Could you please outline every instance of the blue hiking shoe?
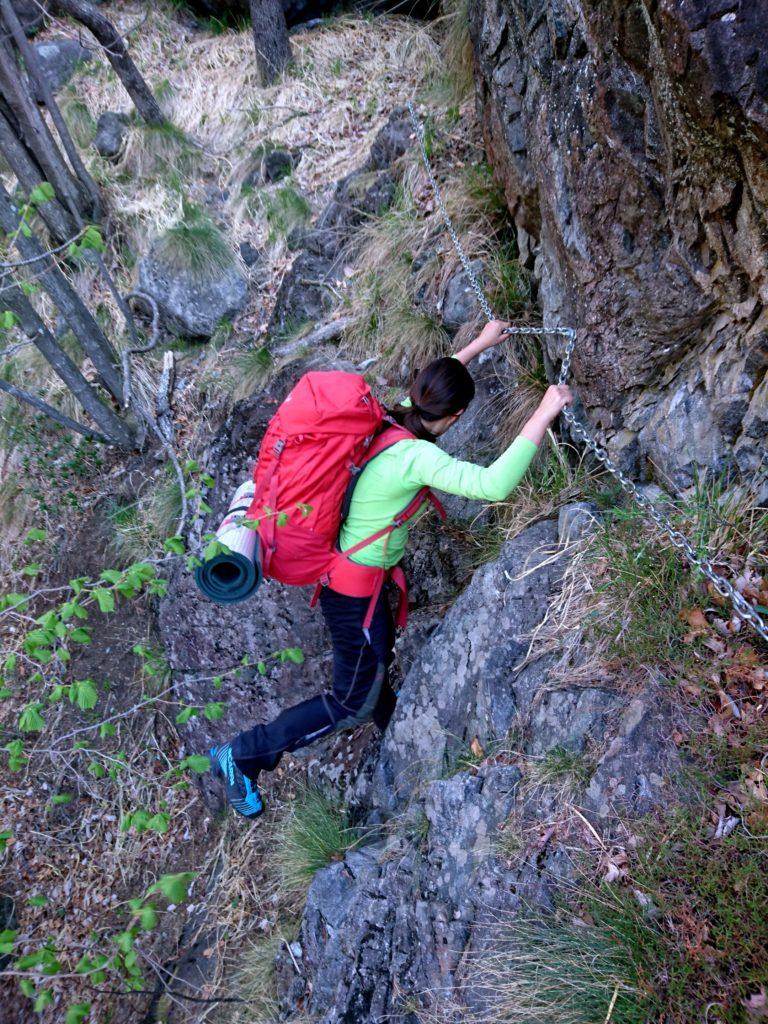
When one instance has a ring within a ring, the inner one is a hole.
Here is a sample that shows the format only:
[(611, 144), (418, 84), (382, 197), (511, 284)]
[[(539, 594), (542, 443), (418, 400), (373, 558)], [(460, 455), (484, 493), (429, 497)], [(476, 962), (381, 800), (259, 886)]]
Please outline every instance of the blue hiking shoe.
[(246, 818), (254, 818), (263, 812), (263, 804), (257, 786), (240, 771), (235, 763), (230, 742), (220, 747), (211, 747), (210, 756), (211, 771), (214, 776), (223, 780), (225, 784), (225, 790), (228, 801), (235, 811)]

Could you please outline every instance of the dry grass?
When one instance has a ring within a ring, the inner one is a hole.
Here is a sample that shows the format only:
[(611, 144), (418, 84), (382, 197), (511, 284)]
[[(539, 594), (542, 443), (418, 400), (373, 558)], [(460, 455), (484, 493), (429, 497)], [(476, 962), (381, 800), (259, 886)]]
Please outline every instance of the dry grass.
[[(449, 281), (462, 269), (435, 203), (417, 150), (412, 150), (401, 159), (398, 197), (392, 207), (360, 230), (355, 241), (355, 276), (350, 280), (348, 302), (354, 321), (346, 336), (346, 347), (354, 357), (379, 356), (379, 368), (404, 374), (453, 349), (466, 337), (473, 336), (481, 327), (482, 317), (467, 325), (452, 344), (440, 323), (440, 313)], [(441, 183), (446, 207), (468, 258), (483, 264), (483, 285), (492, 303), (496, 302), (501, 316), (517, 316), (527, 308), (530, 295), (527, 279), (511, 253), (509, 243), (501, 244), (509, 227), (508, 216), (498, 190), (483, 167), (467, 167), (448, 159), (452, 139), (443, 132), (443, 149), (434, 149), (434, 166)]]

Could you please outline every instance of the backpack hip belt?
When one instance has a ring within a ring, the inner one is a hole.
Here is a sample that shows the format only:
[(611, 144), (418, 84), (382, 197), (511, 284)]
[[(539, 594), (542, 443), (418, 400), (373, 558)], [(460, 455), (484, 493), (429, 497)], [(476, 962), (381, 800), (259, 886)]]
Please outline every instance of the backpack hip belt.
[(311, 603), (312, 608), (316, 605), (323, 587), (327, 586), (339, 593), (353, 597), (371, 597), (363, 625), (364, 630), (370, 628), (377, 603), (385, 582), (391, 580), (400, 591), (395, 619), (396, 627), (405, 628), (407, 624), (408, 585), (405, 574), (399, 564), (388, 568), (367, 565), (352, 561), (351, 556), (377, 540), (387, 536), (410, 520), (427, 501), (433, 505), (444, 522), (446, 515), (443, 505), (428, 488), (422, 488), (403, 511), (388, 525), (345, 551), (336, 550), (325, 575), (317, 584)]

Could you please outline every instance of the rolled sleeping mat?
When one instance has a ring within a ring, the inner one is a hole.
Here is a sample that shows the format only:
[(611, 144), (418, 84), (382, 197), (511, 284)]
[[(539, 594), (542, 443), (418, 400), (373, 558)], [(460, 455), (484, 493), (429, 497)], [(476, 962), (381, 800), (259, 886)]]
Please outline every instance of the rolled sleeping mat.
[(217, 603), (228, 604), (245, 600), (257, 590), (262, 580), (259, 538), (257, 532), (242, 525), (246, 513), (254, 496), (254, 481), (247, 481), (237, 489), (227, 512), (216, 533), (216, 539), (230, 548), (229, 553), (216, 555), (195, 569), (195, 580), (202, 593)]

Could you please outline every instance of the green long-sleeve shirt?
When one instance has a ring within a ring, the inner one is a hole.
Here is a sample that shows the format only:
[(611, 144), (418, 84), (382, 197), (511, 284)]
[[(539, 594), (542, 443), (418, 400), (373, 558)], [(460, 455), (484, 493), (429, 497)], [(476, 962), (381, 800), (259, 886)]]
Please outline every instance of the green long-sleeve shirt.
[[(354, 492), (348, 517), (340, 533), (340, 549), (346, 550), (390, 523), (411, 501), (423, 486), (448, 493), (489, 502), (504, 500), (519, 482), (527, 469), (537, 449), (532, 441), (519, 436), (501, 456), (487, 468), (455, 459), (430, 442), (423, 440), (400, 441), (374, 458), (361, 475)], [(353, 561), (368, 565), (392, 567), (402, 558), (408, 538), (408, 526), (404, 525), (382, 539), (371, 544), (352, 557)]]

